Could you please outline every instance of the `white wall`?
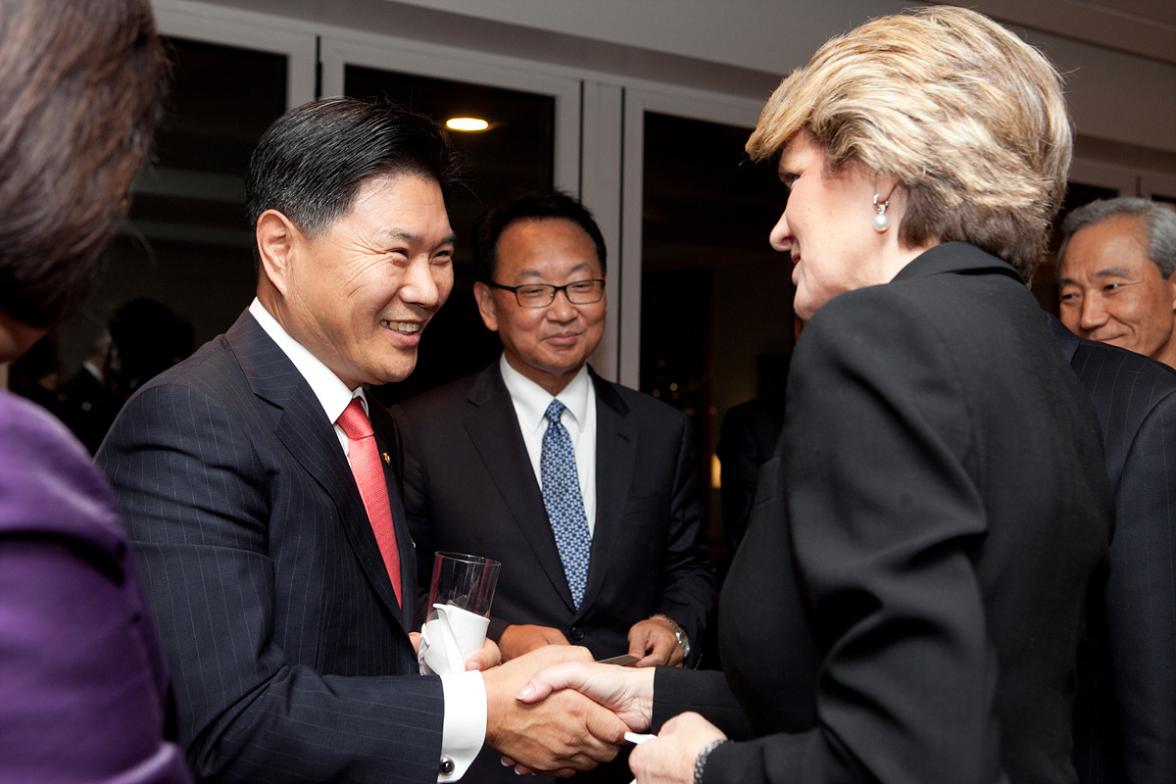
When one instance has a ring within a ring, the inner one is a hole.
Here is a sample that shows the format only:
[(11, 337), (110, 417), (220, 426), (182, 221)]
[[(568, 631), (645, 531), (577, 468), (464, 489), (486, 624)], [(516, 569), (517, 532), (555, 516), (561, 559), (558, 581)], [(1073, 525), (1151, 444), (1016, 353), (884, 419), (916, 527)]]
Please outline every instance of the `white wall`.
[[(476, 18), (586, 38), (781, 75), (804, 62), (810, 53), (832, 34), (846, 30), (871, 17), (895, 11), (912, 3), (881, 0), (642, 0), (401, 0), (390, 5), (414, 5)], [(1050, 33), (1022, 28), (1019, 32), (1044, 50), (1066, 76), (1072, 112), (1080, 134), (1176, 153), (1176, 50), (1166, 59), (1145, 57), (1129, 53), (1130, 43), (1118, 50)], [(1065, 11), (1063, 3), (1022, 2), (1028, 8), (1018, 18), (1034, 21), (1055, 18)], [(1062, 18), (1057, 27), (1069, 31)], [(1054, 14), (1040, 12), (1049, 5)]]
[(886, 14), (908, 5), (894, 0), (839, 0), (835, 2), (786, 0), (537, 0), (399, 0), (406, 3), (525, 26), (781, 74), (805, 61), (814, 48), (835, 32), (843, 32), (870, 17)]

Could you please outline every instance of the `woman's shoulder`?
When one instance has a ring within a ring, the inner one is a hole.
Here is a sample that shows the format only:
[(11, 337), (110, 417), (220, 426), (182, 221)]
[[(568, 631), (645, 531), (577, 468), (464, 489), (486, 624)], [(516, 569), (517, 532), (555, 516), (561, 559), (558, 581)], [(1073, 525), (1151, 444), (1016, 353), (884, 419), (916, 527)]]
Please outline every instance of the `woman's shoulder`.
[[(953, 341), (959, 339), (959, 333), (986, 330), (1000, 323), (1041, 327), (1040, 309), (1025, 285), (1010, 275), (994, 257), (992, 266), (962, 265), (957, 269), (941, 264), (912, 275), (904, 275), (888, 283), (860, 288), (835, 297), (819, 310), (808, 326), (830, 334), (858, 334), (864, 339), (886, 340), (895, 333), (928, 331)], [(977, 253), (979, 249), (963, 246)]]
[(847, 291), (831, 299), (819, 309), (805, 326), (799, 346), (809, 343), (830, 343), (848, 348), (856, 345), (864, 347), (879, 342), (885, 343), (890, 348), (899, 348), (893, 344), (893, 334), (922, 330), (928, 326), (929, 317), (922, 305), (928, 298), (926, 294), (901, 283), (892, 282)]
[(125, 535), (119, 522), (113, 493), (85, 450), (61, 423), (40, 407), (7, 392), (0, 392), (0, 536), (52, 536), (63, 540), (78, 539), (118, 557), (125, 549)]

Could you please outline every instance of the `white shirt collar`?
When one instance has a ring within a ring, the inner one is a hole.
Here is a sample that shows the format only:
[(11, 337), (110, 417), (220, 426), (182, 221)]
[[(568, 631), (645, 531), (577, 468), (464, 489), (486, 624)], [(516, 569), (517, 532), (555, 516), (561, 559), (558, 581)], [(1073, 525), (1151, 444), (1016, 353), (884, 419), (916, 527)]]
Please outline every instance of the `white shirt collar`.
[(367, 403), (362, 386), (351, 390), (324, 364), (307, 349), (290, 336), (255, 296), (249, 307), (249, 312), (267, 334), (294, 365), (307, 382), (318, 400), (330, 422), (334, 424), (355, 396), (360, 396), (366, 411)]
[[(513, 368), (502, 354), (499, 363), (504, 382), (520, 416), (520, 428), (533, 431), (544, 427), (546, 410), (553, 398), (549, 392)], [(556, 396), (565, 406), (577, 429), (582, 432), (587, 422), (588, 403), (592, 385), (586, 364), (577, 373), (569, 383)]]

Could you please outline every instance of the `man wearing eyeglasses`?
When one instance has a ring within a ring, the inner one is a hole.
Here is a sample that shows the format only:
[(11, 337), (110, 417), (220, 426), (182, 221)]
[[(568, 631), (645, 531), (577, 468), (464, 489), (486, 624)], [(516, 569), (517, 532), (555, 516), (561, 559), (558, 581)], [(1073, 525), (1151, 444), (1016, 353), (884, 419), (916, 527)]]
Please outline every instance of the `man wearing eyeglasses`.
[(404, 403), (395, 411), (404, 440), (406, 509), (426, 579), (433, 551), (462, 551), (491, 557), (503, 562), (489, 630), (507, 660), (547, 643), (587, 646), (597, 659), (630, 653), (640, 666), (691, 662), (713, 599), (713, 577), (702, 550), (702, 525), (689, 423), (680, 412), (648, 396), (601, 379), (586, 365), (602, 336), (606, 316), (604, 240), (590, 213), (576, 200), (558, 191), (527, 195), (484, 218), (478, 235), (476, 300), (485, 325), (500, 334), (502, 357), (480, 373)]

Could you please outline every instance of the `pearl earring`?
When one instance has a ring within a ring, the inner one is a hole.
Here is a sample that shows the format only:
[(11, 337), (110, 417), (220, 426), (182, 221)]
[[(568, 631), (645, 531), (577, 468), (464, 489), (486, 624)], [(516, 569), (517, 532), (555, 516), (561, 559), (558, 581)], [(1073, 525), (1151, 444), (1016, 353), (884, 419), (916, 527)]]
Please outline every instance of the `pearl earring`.
[(879, 195), (876, 193), (873, 198), (873, 205), (876, 211), (876, 215), (873, 219), (873, 227), (876, 232), (880, 233), (884, 233), (888, 230), (890, 223), (888, 216), (886, 215), (886, 211), (889, 205), (889, 200), (879, 202)]

